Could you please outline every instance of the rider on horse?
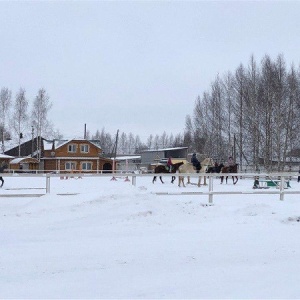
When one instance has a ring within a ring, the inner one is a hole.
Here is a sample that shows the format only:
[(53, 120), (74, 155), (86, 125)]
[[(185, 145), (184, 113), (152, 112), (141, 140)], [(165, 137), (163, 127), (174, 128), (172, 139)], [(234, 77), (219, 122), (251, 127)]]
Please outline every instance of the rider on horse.
[(196, 156), (196, 153), (193, 153), (191, 160), (191, 162), (196, 169), (197, 171), (198, 174), (201, 168), (201, 165), (199, 161)]
[(167, 165), (169, 169), (169, 172), (172, 172), (172, 166), (173, 164), (171, 160), (171, 158), (170, 156), (167, 162)]
[(227, 164), (228, 162), (229, 172), (229, 173), (232, 172), (232, 168), (235, 164), (235, 163), (232, 156), (229, 156), (228, 160)]

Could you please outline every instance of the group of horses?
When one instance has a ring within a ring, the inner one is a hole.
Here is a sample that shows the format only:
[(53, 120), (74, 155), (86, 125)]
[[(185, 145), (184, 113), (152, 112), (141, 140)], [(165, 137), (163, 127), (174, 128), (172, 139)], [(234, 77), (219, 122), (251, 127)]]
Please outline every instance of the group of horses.
[[(167, 169), (165, 165), (159, 165), (155, 167), (154, 172), (156, 174), (167, 173), (171, 173), (173, 174), (178, 173), (178, 177), (179, 181), (178, 185), (180, 188), (181, 184), (185, 187), (184, 178), (181, 174), (187, 173), (191, 174), (196, 173), (203, 174), (203, 176), (199, 176), (198, 184), (196, 185), (200, 186), (202, 177), (204, 177), (204, 185), (206, 185), (206, 176), (208, 176), (204, 174), (215, 173), (226, 174), (237, 173), (238, 165), (237, 163), (232, 166), (224, 166), (224, 164), (216, 165), (215, 164), (212, 158), (205, 158), (201, 163), (201, 168), (198, 172), (192, 163), (187, 163), (181, 162), (173, 164), (171, 170)], [(232, 174), (233, 184), (236, 184), (238, 181), (238, 177)], [(173, 175), (170, 183), (174, 183), (175, 179), (177, 178)], [(154, 175), (152, 182), (155, 182), (158, 175)], [(222, 185), (225, 176), (220, 175)], [(164, 183), (161, 174), (159, 177), (162, 183)], [(187, 183), (191, 184), (189, 175)], [(226, 185), (227, 183), (228, 175), (226, 175)]]

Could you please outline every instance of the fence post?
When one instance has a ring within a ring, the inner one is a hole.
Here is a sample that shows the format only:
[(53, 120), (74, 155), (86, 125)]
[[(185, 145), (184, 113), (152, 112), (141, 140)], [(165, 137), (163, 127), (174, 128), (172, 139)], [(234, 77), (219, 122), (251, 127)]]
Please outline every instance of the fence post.
[(136, 186), (136, 175), (133, 175), (132, 178), (132, 185)]
[(213, 202), (213, 176), (209, 176), (209, 203), (212, 204)]
[(46, 193), (50, 193), (50, 176), (48, 173), (46, 176)]
[(284, 176), (281, 176), (280, 187), (280, 200), (283, 201), (284, 199), (284, 188), (285, 180)]

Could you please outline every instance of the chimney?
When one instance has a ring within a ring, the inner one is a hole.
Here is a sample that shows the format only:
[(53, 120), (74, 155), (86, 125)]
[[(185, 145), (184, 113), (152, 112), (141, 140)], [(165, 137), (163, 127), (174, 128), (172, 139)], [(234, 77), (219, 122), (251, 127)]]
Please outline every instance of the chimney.
[(86, 122), (84, 125), (84, 139), (86, 139)]

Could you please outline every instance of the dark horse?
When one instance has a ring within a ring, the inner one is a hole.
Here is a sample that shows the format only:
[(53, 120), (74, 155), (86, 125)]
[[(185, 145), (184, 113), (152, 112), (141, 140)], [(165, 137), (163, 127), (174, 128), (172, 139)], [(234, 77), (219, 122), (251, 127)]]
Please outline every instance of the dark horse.
[[(232, 166), (225, 166), (221, 169), (221, 173), (237, 173), (238, 164), (236, 164)], [(232, 176), (233, 182), (233, 184), (236, 184), (238, 181), (238, 176)], [(221, 176), (221, 185), (223, 182), (224, 176)], [(226, 185), (227, 183), (228, 175), (227, 177), (226, 175)], [(236, 180), (236, 181), (234, 180), (235, 178)]]
[(224, 167), (224, 165), (222, 162), (221, 164), (213, 167), (209, 167), (206, 172), (207, 173), (220, 173), (222, 168)]
[[(176, 173), (176, 172), (178, 169), (183, 163), (184, 162), (180, 162), (178, 163), (172, 164), (172, 167), (171, 172), (167, 169), (165, 165), (159, 165), (155, 167), (154, 172), (155, 174), (162, 173)], [(172, 177), (171, 183), (173, 183), (176, 178), (177, 177), (173, 176)], [(153, 183), (156, 181), (156, 177), (158, 176), (154, 176), (152, 181)], [(159, 176), (160, 179), (163, 184), (162, 176)]]

